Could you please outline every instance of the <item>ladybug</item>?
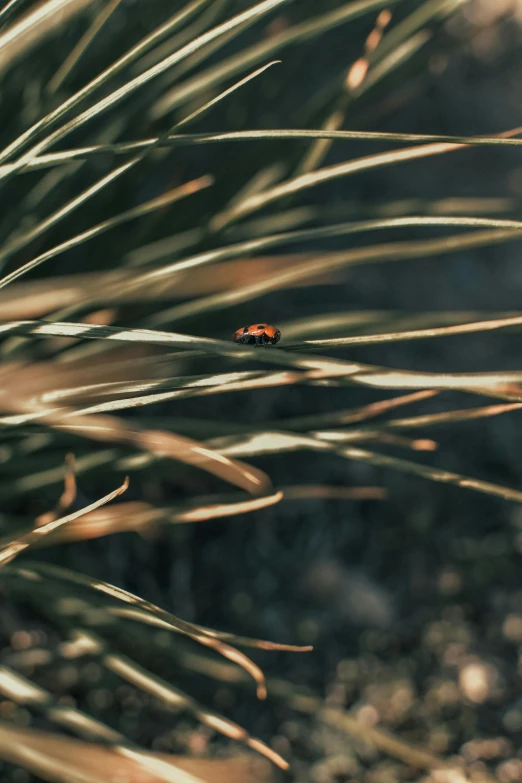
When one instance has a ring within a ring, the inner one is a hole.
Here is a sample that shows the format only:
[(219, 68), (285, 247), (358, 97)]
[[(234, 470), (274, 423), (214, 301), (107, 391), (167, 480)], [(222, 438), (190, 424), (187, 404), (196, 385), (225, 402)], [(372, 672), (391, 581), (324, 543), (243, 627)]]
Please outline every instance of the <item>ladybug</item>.
[(266, 347), (269, 344), (275, 344), (281, 339), (281, 331), (277, 328), (264, 323), (242, 327), (236, 331), (233, 336), (233, 340), (238, 343), (245, 345), (262, 346)]

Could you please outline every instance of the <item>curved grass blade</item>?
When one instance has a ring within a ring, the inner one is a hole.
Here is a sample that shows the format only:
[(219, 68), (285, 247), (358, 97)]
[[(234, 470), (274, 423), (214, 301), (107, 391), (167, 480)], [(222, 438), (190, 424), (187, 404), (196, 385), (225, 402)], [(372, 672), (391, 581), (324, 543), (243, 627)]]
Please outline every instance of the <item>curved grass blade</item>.
[(263, 674), (259, 667), (255, 664), (245, 655), (229, 645), (211, 636), (189, 623), (169, 613), (129, 592), (108, 583), (85, 576), (77, 572), (43, 563), (31, 562), (30, 570), (41, 577), (56, 580), (60, 580), (96, 591), (122, 602), (130, 605), (163, 622), (163, 627), (177, 632), (189, 637), (198, 643), (214, 650), (222, 656), (242, 667), (250, 675), (257, 685), (257, 694), (260, 699), (266, 698), (266, 688)]
[(203, 725), (247, 746), (265, 756), (282, 769), (287, 769), (289, 765), (281, 756), (273, 751), (261, 741), (249, 735), (247, 731), (228, 719), (200, 704), (194, 699), (158, 676), (152, 673), (126, 656), (112, 651), (106, 641), (92, 632), (76, 631), (75, 636), (83, 651), (87, 651), (96, 658), (105, 668), (132, 685), (158, 699), (170, 707), (189, 711)]
[(73, 413), (66, 417), (61, 413), (49, 413), (40, 420), (56, 429), (96, 440), (129, 444), (141, 451), (149, 452), (159, 457), (168, 457), (207, 471), (255, 495), (261, 495), (270, 490), (270, 480), (265, 473), (249, 465), (234, 461), (215, 453), (207, 447), (191, 439), (165, 431), (143, 430), (129, 426), (125, 421), (107, 416), (84, 416)]
[(115, 490), (91, 504), (79, 510), (61, 518), (53, 520), (34, 529), (28, 533), (12, 540), (8, 543), (0, 543), (0, 566), (5, 565), (13, 560), (20, 553), (45, 536), (54, 532), (68, 523), (90, 512), (111, 501), (127, 490), (128, 486), (128, 478), (126, 478), (123, 484)]
[(257, 69), (212, 99), (186, 117), (181, 120), (176, 124), (176, 128), (182, 127), (204, 114), (219, 102), (233, 93), (240, 88), (254, 79), (272, 66), (281, 62), (280, 60), (274, 60)]
[(271, 495), (253, 499), (230, 502), (225, 501), (208, 504), (199, 503), (186, 508), (157, 508), (141, 501), (132, 501), (107, 508), (86, 513), (74, 523), (58, 529), (40, 541), (36, 541), (35, 545), (39, 546), (67, 542), (88, 540), (124, 532), (145, 533), (158, 523), (173, 524), (201, 523), (216, 519), (222, 519), (252, 512), (275, 505), (283, 500), (283, 491), (277, 491)]

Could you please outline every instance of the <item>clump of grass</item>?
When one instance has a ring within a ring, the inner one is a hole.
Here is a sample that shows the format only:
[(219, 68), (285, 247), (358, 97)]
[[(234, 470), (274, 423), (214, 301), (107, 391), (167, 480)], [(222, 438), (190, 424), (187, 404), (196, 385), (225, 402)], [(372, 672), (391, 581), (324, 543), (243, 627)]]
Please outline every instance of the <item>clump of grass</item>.
[[(204, 763), (150, 752), (153, 737), (139, 747), (137, 726), (124, 732), (117, 709), (103, 722), (67, 699), (67, 681), (88, 660), (110, 693), (126, 682), (142, 708), (161, 704), (168, 712), (191, 714), (201, 724), (259, 753), (284, 770), (289, 762), (278, 751), (160, 675), (154, 663), (167, 631), (169, 656), (182, 671), (202, 672), (226, 683), (253, 680), (258, 698), (267, 696), (262, 668), (237, 648), (305, 652), (309, 645), (250, 639), (188, 622), (109, 580), (83, 573), (56, 563), (33, 560), (30, 549), (102, 538), (123, 532), (148, 536), (160, 528), (226, 518), (304, 499), (385, 500), (385, 487), (301, 483), (298, 458), (291, 486), (255, 463), (268, 455), (309, 453), (381, 467), (519, 503), (522, 491), (417, 459), (438, 449), (430, 428), (507, 414), (520, 408), (522, 371), (430, 372), (352, 360), (346, 349), (516, 328), (522, 323), (520, 313), (336, 311), (318, 299), (303, 319), (284, 303), (298, 290), (340, 280), (354, 268), (425, 259), (520, 239), (522, 222), (499, 214), (478, 214), (461, 202), (459, 214), (442, 214), (434, 201), (415, 214), (398, 203), (356, 220), (333, 214), (323, 202), (324, 189), (380, 169), (479, 147), (519, 147), (518, 129), (486, 137), (368, 131), (359, 118), (382, 101), (381, 83), (396, 93), (413, 63), (422, 63), (442, 23), (462, 2), (390, 0), (291, 4), (283, 0), (191, 1), (168, 18), (164, 2), (149, 1), (146, 13), (125, 1), (45, 0), (41, 3), (10, 1), (0, 12), (0, 66), (5, 78), (0, 181), (6, 207), (0, 221), (0, 424), (2, 431), (0, 495), (5, 505), (0, 552), (0, 583), (14, 614), (19, 606), (46, 626), (50, 638), (20, 637), (0, 670), (0, 691), (16, 719), (33, 727), (0, 726), (0, 757), (46, 779), (125, 780), (254, 780), (271, 773), (242, 759)], [(303, 398), (317, 387), (394, 393), (353, 407), (331, 407), (306, 415), (226, 419), (219, 407), (221, 399), (254, 400), (271, 388), (298, 388)], [(291, 705), (416, 767), (446, 767), (444, 760), (360, 724), (345, 712), (325, 707), (319, 698), (275, 680), (268, 690)], [(235, 345), (228, 338), (247, 313), (262, 310), (283, 330), (282, 345), (267, 352)], [(341, 27), (353, 50), (324, 62), (329, 36)], [(484, 405), (452, 408), (443, 397), (449, 390)], [(205, 419), (175, 409), (192, 399), (208, 405)], [(79, 741), (38, 733), (43, 724), (81, 736)], [(398, 419), (391, 414), (397, 407), (422, 405), (421, 411)], [(298, 77), (301, 68), (314, 83), (304, 91)], [(389, 150), (369, 151), (369, 146), (387, 143)], [(414, 452), (408, 460), (388, 449)], [(391, 232), (410, 231), (398, 241)]]

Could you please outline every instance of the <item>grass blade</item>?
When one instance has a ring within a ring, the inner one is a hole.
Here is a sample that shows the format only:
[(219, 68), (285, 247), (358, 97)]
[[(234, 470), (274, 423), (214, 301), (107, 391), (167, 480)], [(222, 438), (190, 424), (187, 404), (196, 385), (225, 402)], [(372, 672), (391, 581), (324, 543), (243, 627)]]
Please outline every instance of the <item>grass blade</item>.
[[(141, 217), (154, 211), (160, 209), (213, 184), (211, 176), (204, 176), (188, 182), (160, 196), (108, 219), (80, 233), (34, 258), (0, 279), (0, 290), (36, 267), (56, 256), (131, 220)], [(110, 182), (128, 169), (127, 165), (112, 172), (89, 189), (75, 199), (75, 203), (71, 202), (27, 234), (17, 239), (13, 245), (0, 252), (0, 261), (22, 247), (53, 224), (59, 221)]]
[(98, 33), (110, 17), (120, 4), (122, 0), (109, 0), (97, 15), (90, 27), (62, 64), (55, 74), (50, 80), (47, 85), (47, 91), (51, 96), (58, 90), (79, 61), (86, 50), (91, 44)]
[(45, 536), (54, 532), (63, 526), (100, 507), (111, 501), (127, 490), (128, 486), (128, 477), (122, 485), (115, 490), (91, 504), (79, 510), (59, 519), (51, 521), (34, 529), (28, 533), (11, 541), (7, 544), (3, 544), (0, 549), (0, 567), (10, 562), (20, 553)]
[[(60, 140), (73, 130), (76, 130), (86, 122), (118, 104), (125, 98), (187, 56), (221, 35), (247, 22), (254, 22), (261, 16), (269, 12), (274, 8), (288, 2), (288, 0), (261, 0), (263, 1), (205, 33), (145, 72), (136, 76), (106, 97), (94, 104), (48, 136), (23, 155), (12, 165), (10, 173), (22, 168), (26, 163), (48, 147)], [(0, 154), (0, 163), (8, 160), (39, 133), (57, 122), (68, 110), (86, 96), (77, 94), (19, 137)]]

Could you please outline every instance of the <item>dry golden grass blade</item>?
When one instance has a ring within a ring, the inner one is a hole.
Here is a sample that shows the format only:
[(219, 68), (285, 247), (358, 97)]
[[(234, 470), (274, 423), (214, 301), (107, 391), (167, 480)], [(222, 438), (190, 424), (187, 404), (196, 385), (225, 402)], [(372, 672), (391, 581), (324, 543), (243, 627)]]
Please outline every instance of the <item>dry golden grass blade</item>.
[[(282, 501), (303, 499), (378, 500), (386, 498), (386, 490), (379, 487), (332, 487), (320, 485), (295, 486), (282, 487), (272, 495), (260, 498), (232, 502), (225, 500), (183, 508), (158, 508), (141, 501), (132, 501), (106, 507), (89, 512), (46, 535), (43, 539), (35, 540), (34, 546), (38, 547), (93, 539), (124, 532), (133, 532), (148, 536), (158, 524), (175, 524), (198, 523), (253, 512), (276, 504)], [(297, 649), (293, 646), (284, 646), (263, 642), (267, 649)], [(120, 615), (125, 616), (125, 609)]]
[[(255, 217), (231, 228), (229, 233), (231, 239), (251, 239), (271, 235), (276, 233), (289, 231), (317, 220), (321, 212), (320, 207), (303, 205), (281, 210), (266, 216)], [(358, 214), (357, 209), (346, 208), (348, 213)]]
[[(222, 632), (202, 626), (191, 623), (190, 626), (193, 633), (204, 633), (207, 637), (223, 641), (228, 641), (237, 646), (249, 647), (271, 651), (300, 652), (306, 652), (310, 651), (314, 648), (309, 645), (293, 645), (280, 643), (248, 637), (243, 637), (232, 633)], [(108, 607), (106, 611), (107, 616), (122, 618), (138, 622), (143, 624), (165, 629), (167, 627), (161, 618), (145, 612), (139, 609), (115, 607)]]
[(35, 546), (46, 546), (61, 543), (95, 539), (118, 533), (127, 532), (147, 533), (156, 522), (163, 521), (174, 521), (169, 518), (169, 509), (160, 509), (141, 501), (130, 501), (90, 512), (75, 520), (65, 527), (55, 531), (40, 541), (35, 542)]
[[(72, 308), (83, 301), (97, 299), (107, 304), (116, 304), (140, 301), (161, 302), (165, 299), (176, 299), (236, 288), (243, 285), (247, 277), (247, 268), (243, 259), (214, 263), (211, 275), (204, 275), (191, 271), (175, 273), (164, 279), (143, 281), (136, 287), (128, 285), (139, 272), (127, 269), (60, 277), (11, 283), (8, 291), (0, 291), (0, 321), (41, 317), (59, 309)], [(269, 277), (277, 270), (288, 267), (304, 257), (302, 253), (250, 258), (249, 263), (255, 263), (256, 269), (262, 277)], [(295, 286), (308, 286), (331, 281), (331, 277), (320, 275), (316, 278), (308, 278), (296, 281)], [(89, 238), (80, 235), (69, 241), (76, 244)], [(37, 259), (33, 259), (30, 263), (44, 261), (51, 257), (44, 254)], [(54, 249), (58, 252), (71, 246), (68, 242)]]
[[(53, 510), (40, 515), (36, 518), (35, 522), (37, 526), (45, 525), (55, 520), (72, 505), (77, 496), (77, 491), (76, 480), (74, 472), (74, 454), (68, 454), (65, 459), (66, 467), (64, 482), (64, 488), (58, 502)], [(52, 534), (53, 531), (48, 530), (47, 535)]]
[[(19, 494), (27, 492), (33, 492), (48, 486), (62, 483), (65, 471), (63, 464), (55, 466), (42, 471), (26, 474), (0, 484), (0, 495), (2, 499), (15, 497)], [(117, 449), (107, 449), (80, 457), (75, 460), (75, 474), (79, 475), (87, 471), (99, 469), (115, 463), (121, 455)]]
[[(390, 9), (386, 9), (380, 13), (375, 26), (365, 44), (365, 54), (349, 69), (344, 82), (344, 94), (338, 99), (337, 106), (326, 122), (325, 129), (338, 130), (345, 121), (346, 111), (353, 101), (361, 96), (408, 59), (422, 47), (431, 36), (424, 26), (437, 16), (439, 20), (453, 12), (454, 8), (445, 0), (432, 0), (424, 3), (410, 15), (393, 27), (391, 32), (382, 37), (391, 20), (392, 15)], [(309, 155), (297, 172), (302, 174), (312, 170), (318, 166), (331, 145), (332, 140), (318, 140), (312, 145)]]
[(146, 752), (128, 747), (114, 748), (71, 739), (60, 735), (18, 727), (4, 723), (0, 724), (0, 754), (4, 760), (22, 767), (50, 783), (131, 783), (156, 783), (162, 779), (173, 783), (268, 783), (273, 780), (269, 766), (258, 759), (240, 757), (223, 760), (202, 760)]
[[(73, 410), (65, 408), (51, 409), (39, 400), (32, 401), (29, 396), (25, 399), (19, 392), (15, 398), (10, 395), (9, 384), (5, 384), (0, 395), (0, 407), (15, 413), (2, 423), (12, 424), (37, 420), (46, 426), (99, 441), (125, 444), (142, 451), (149, 452), (157, 457), (174, 459), (207, 471), (257, 496), (267, 494), (271, 486), (269, 477), (259, 469), (231, 460), (213, 452), (204, 445), (191, 439), (161, 430), (149, 430), (131, 426), (123, 420), (107, 416), (84, 416)], [(23, 371), (20, 376), (10, 377), (10, 383), (16, 387), (23, 377)], [(36, 390), (24, 387), (29, 395)], [(46, 379), (41, 379), (44, 389), (46, 385)], [(52, 375), (52, 365), (48, 369)]]
[[(0, 408), (16, 415), (3, 423), (13, 424), (37, 419), (43, 424), (54, 429), (73, 433), (95, 440), (129, 445), (141, 451), (149, 451), (159, 457), (174, 459), (208, 471), (256, 495), (267, 494), (270, 490), (270, 481), (267, 475), (258, 469), (229, 460), (211, 452), (207, 447), (191, 439), (163, 431), (134, 428), (124, 421), (111, 417), (87, 417), (65, 407), (52, 410), (47, 403), (42, 402), (44, 395), (61, 383), (66, 386), (72, 382), (81, 383), (82, 371), (87, 379), (95, 380), (96, 368), (89, 371), (89, 365), (70, 370), (66, 367), (47, 362), (39, 365), (18, 366), (14, 363), (4, 364), (2, 368), (3, 382), (0, 398)], [(107, 379), (111, 372), (110, 366), (97, 368)], [(121, 377), (121, 364), (119, 369), (113, 367), (113, 377)], [(136, 372), (140, 374), (140, 361), (136, 365)], [(23, 396), (22, 388), (27, 396)], [(132, 375), (132, 362), (130, 368)]]
[(442, 20), (452, 15), (458, 6), (468, 0), (430, 0), (424, 2), (408, 16), (386, 33), (378, 46), (371, 48), (367, 55), (367, 70), (364, 78), (359, 84), (355, 84), (351, 92), (351, 97), (359, 97), (392, 72), (397, 66), (402, 64), (431, 39), (431, 33), (426, 26), (435, 20), (440, 24)]
[(384, 414), (393, 409), (425, 400), (437, 396), (439, 392), (435, 390), (424, 390), (376, 402), (353, 409), (334, 411), (330, 413), (318, 414), (288, 418), (278, 421), (265, 422), (264, 427), (269, 428), (280, 428), (300, 431), (307, 430), (320, 426), (328, 427), (339, 425), (355, 424)]
[[(193, 193), (213, 183), (212, 178), (206, 176), (175, 190), (173, 199), (167, 194), (141, 206), (106, 221), (86, 231), (39, 256), (0, 280), (0, 289), (6, 285), (50, 258), (129, 220), (153, 210), (185, 195)], [(0, 253), (0, 262), (4, 261), (31, 241), (112, 182), (138, 163), (151, 152), (154, 146), (145, 149), (125, 165), (118, 167), (48, 218), (28, 232), (9, 241)], [(206, 112), (229, 95), (262, 73), (274, 63), (269, 63), (248, 76), (198, 109), (186, 118), (176, 124), (175, 128), (188, 123)], [(71, 313), (67, 309), (66, 316)]]
[(350, 318), (351, 312), (345, 314), (329, 314), (324, 317), (311, 318), (311, 328), (306, 331), (306, 319), (278, 324), (287, 336), (289, 327), (291, 335), (305, 340), (316, 336), (316, 332), (323, 333), (325, 337), (342, 335), (348, 331), (362, 332), (364, 326), (364, 333), (372, 335), (387, 331), (408, 331), (414, 329), (456, 325), (473, 321), (481, 322), (496, 319), (512, 318), (522, 315), (520, 311), (513, 310), (505, 311), (443, 311), (407, 312), (398, 310), (392, 311), (380, 310), (382, 311), (369, 311), (370, 316), (366, 325), (361, 317), (362, 326), (358, 326), (356, 310), (354, 314), (355, 318)]
[(127, 269), (148, 264), (158, 259), (176, 256), (182, 251), (187, 250), (200, 242), (204, 237), (204, 232), (203, 228), (200, 227), (177, 233), (135, 248), (126, 254), (124, 262)]
[[(289, 0), (264, 0), (203, 34), (143, 73), (138, 75), (64, 124), (22, 155), (9, 167), (9, 175), (19, 170), (40, 153), (88, 121), (116, 105), (126, 97), (158, 76), (169, 68), (205, 45), (245, 23), (252, 23), (275, 8), (284, 4)], [(91, 84), (78, 93), (22, 134), (0, 154), (0, 163), (7, 161), (43, 130), (54, 124), (82, 99), (77, 96), (89, 94), (93, 89)]]
[[(35, 540), (33, 545), (38, 547), (102, 537), (123, 532), (135, 532), (146, 536), (159, 524), (177, 524), (198, 523), (248, 513), (272, 506), (282, 501), (301, 498), (300, 489), (297, 485), (293, 487), (282, 487), (271, 495), (245, 500), (217, 499), (213, 502), (178, 508), (158, 508), (142, 501), (131, 501), (94, 510), (47, 534), (43, 539)], [(302, 497), (350, 499), (381, 499), (385, 491), (376, 487), (341, 488), (309, 485), (303, 491)], [(60, 467), (39, 473), (26, 475), (20, 481), (22, 486), (0, 485), (0, 497), (5, 497), (7, 488), (14, 494), (61, 482), (64, 470)], [(117, 451), (108, 451), (80, 459), (75, 466), (75, 472), (82, 472), (117, 460)], [(71, 492), (67, 482), (73, 474), (65, 473), (66, 486), (64, 496)], [(49, 521), (43, 515), (37, 519), (37, 525)]]
[(345, 445), (339, 446), (318, 437), (313, 433), (299, 434), (291, 434), (284, 432), (271, 431), (244, 436), (233, 436), (209, 441), (212, 447), (224, 454), (236, 457), (242, 457), (288, 451), (310, 450), (315, 451), (330, 451), (344, 458), (365, 462), (376, 467), (382, 467), (414, 475), (437, 482), (449, 484), (519, 503), (522, 503), (522, 491), (426, 465)]
[(91, 44), (98, 33), (123, 0), (108, 0), (96, 16), (89, 28), (61, 65), (54, 75), (49, 81), (47, 85), (47, 91), (51, 96), (58, 90), (77, 64), (86, 50)]
[(311, 499), (326, 500), (385, 500), (388, 494), (386, 488), (374, 486), (347, 487), (320, 485), (305, 484), (280, 487), (284, 496), (284, 500), (307, 500)]
[[(377, 388), (433, 390), (458, 389), (483, 394), (486, 389), (493, 395), (497, 389), (502, 392), (508, 384), (519, 383), (522, 378), (522, 371), (505, 371), (482, 373), (431, 373), (381, 368), (370, 365), (339, 360), (330, 360), (320, 356), (301, 355), (297, 353), (279, 350), (263, 351), (208, 338), (193, 337), (184, 334), (138, 329), (124, 329), (104, 326), (73, 323), (52, 323), (33, 321), (22, 321), (0, 325), (0, 337), (15, 334), (45, 336), (58, 336), (136, 342), (141, 342), (145, 344), (195, 348), (233, 358), (250, 358), (262, 363), (272, 363), (304, 370), (302, 381), (320, 380), (324, 378), (341, 378), (346, 382)], [(111, 437), (115, 439), (121, 423), (114, 424), (115, 432)], [(78, 431), (85, 427), (85, 435), (89, 428), (82, 422), (78, 424)], [(100, 430), (107, 429), (107, 440), (111, 428), (108, 424)], [(139, 442), (133, 435), (126, 440)], [(92, 429), (92, 438), (97, 430)]]
[(277, 491), (271, 495), (233, 503), (217, 503), (208, 505), (204, 505), (184, 511), (175, 512), (170, 518), (170, 521), (177, 522), (201, 522), (213, 519), (239, 515), (275, 505), (284, 499), (281, 491)]
[(141, 430), (131, 427), (123, 420), (107, 416), (83, 416), (72, 413), (66, 417), (61, 413), (51, 413), (43, 416), (40, 421), (56, 429), (83, 436), (97, 441), (122, 443), (164, 458), (174, 459), (207, 471), (255, 495), (261, 495), (270, 490), (270, 478), (260, 470), (249, 465), (226, 458), (194, 440), (165, 431)]
[[(58, 388), (31, 396), (31, 403), (46, 405), (59, 403), (67, 400), (73, 404), (106, 397), (110, 400), (125, 394), (137, 394), (141, 392), (150, 392), (162, 389), (173, 389), (202, 391), (207, 388), (221, 387), (231, 383), (256, 378), (264, 374), (259, 372), (234, 372), (209, 375), (161, 377), (156, 380), (149, 380), (106, 382), (81, 386), (72, 384), (66, 388)], [(77, 409), (75, 413), (81, 413)]]
[[(399, 67), (404, 65), (407, 61), (413, 58), (432, 38), (432, 32), (426, 29), (419, 31), (406, 40), (390, 53), (375, 63), (367, 75), (363, 83), (358, 88), (353, 91), (354, 98), (364, 94), (370, 90)], [(451, 10), (448, 15), (451, 15)]]
[(374, 466), (388, 468), (417, 476), (441, 483), (450, 484), (458, 487), (472, 490), (518, 503), (522, 503), (522, 491), (517, 490), (489, 482), (448, 471), (369, 451), (351, 447), (342, 447), (336, 450), (339, 455), (347, 458), (365, 462)]
[[(276, 386), (306, 383), (306, 379), (300, 373), (265, 373), (259, 372), (227, 373), (211, 376), (193, 376), (161, 379), (157, 381), (149, 381), (102, 383), (85, 386), (74, 386), (49, 392), (46, 388), (39, 392), (36, 388), (28, 401), (31, 412), (0, 417), (0, 424), (5, 427), (43, 420), (51, 414), (62, 415), (66, 419), (72, 415), (83, 416), (89, 414), (110, 412), (148, 405), (168, 400), (210, 395)], [(66, 400), (75, 404), (102, 397), (108, 397), (106, 401), (73, 410), (56, 407), (56, 403)], [(4, 399), (2, 408), (12, 410), (13, 404)], [(21, 371), (14, 380), (15, 388), (24, 375)], [(172, 391), (152, 393), (152, 390), (160, 388), (174, 389)], [(138, 391), (149, 391), (144, 395), (137, 395)], [(124, 393), (138, 396), (121, 397)]]
[(312, 433), (314, 437), (331, 442), (343, 442), (357, 440), (361, 434), (364, 441), (364, 433), (371, 438), (377, 435), (381, 435), (390, 430), (401, 429), (414, 429), (429, 426), (437, 426), (441, 424), (458, 423), (501, 415), (522, 409), (522, 403), (508, 403), (434, 413), (399, 419), (393, 419), (380, 423), (378, 430), (368, 428), (348, 430), (340, 430), (330, 429), (326, 431), (317, 430)]
[(512, 403), (508, 404), (499, 404), (458, 410), (446, 411), (438, 413), (422, 415), (408, 418), (395, 419), (385, 422), (382, 426), (389, 428), (399, 428), (397, 429), (422, 427), (450, 423), (458, 423), (477, 419), (493, 417), (498, 415), (502, 415), (522, 408), (522, 403)]
[[(149, 602), (142, 599), (137, 596), (114, 585), (81, 574), (77, 572), (43, 563), (38, 563), (31, 561), (31, 567), (16, 572), (25, 578), (38, 579), (43, 577), (55, 581), (60, 580), (70, 585), (78, 585), (101, 593), (131, 606), (139, 613), (131, 617), (145, 622), (140, 615), (147, 615), (152, 619), (145, 621), (151, 624), (157, 624), (161, 623), (161, 627), (185, 635), (202, 645), (214, 650), (220, 655), (243, 668), (252, 678), (256, 684), (256, 690), (258, 698), (262, 699), (266, 698), (266, 686), (263, 673), (259, 667), (245, 655), (230, 645), (210, 635), (196, 626), (179, 618)], [(9, 574), (8, 568), (1, 570), (0, 574)], [(126, 616), (132, 616), (128, 612)]]
[[(102, 402), (82, 408), (77, 411), (78, 415), (88, 415), (118, 411), (165, 402), (170, 400), (212, 395), (287, 385), (302, 384), (306, 382), (301, 373), (276, 373), (230, 373), (231, 378), (227, 381), (225, 376), (215, 376), (199, 384), (189, 384), (188, 388), (164, 392), (152, 393)], [(43, 417), (39, 413), (0, 418), (0, 424), (6, 425), (39, 420)], [(240, 379), (235, 379), (238, 375), (244, 376)]]
[[(242, 25), (212, 41), (185, 59), (171, 70), (164, 74), (162, 78), (158, 81), (157, 94), (163, 94), (172, 84), (180, 83), (184, 75), (188, 72), (198, 69), (201, 63), (215, 55), (221, 49), (228, 45), (245, 30), (250, 26), (250, 22), (244, 22)], [(199, 95), (194, 101), (197, 105)], [(203, 96), (206, 91), (202, 91)]]
[(48, 534), (52, 533), (68, 523), (90, 512), (111, 501), (123, 493), (128, 487), (128, 479), (125, 479), (124, 483), (114, 491), (99, 499), (93, 503), (79, 510), (61, 518), (50, 521), (35, 528), (31, 531), (6, 543), (0, 543), (0, 566), (5, 565), (13, 560), (17, 555)]
[[(64, 252), (129, 221), (141, 217), (195, 193), (213, 184), (213, 178), (207, 175), (188, 182), (138, 206), (107, 219), (43, 253), (24, 264), (0, 280), (0, 289), (11, 283), (29, 271)], [(11, 246), (7, 245), (0, 253), (0, 262), (19, 249), (60, 220), (110, 182), (129, 168), (128, 164), (115, 170), (105, 177), (74, 200), (27, 233), (14, 239)], [(85, 299), (85, 291), (80, 295), (81, 287), (77, 281), (69, 279), (68, 297), (71, 297), (71, 284), (79, 297), (74, 304), (81, 304)], [(33, 285), (46, 287), (51, 292), (51, 296), (59, 296), (52, 282), (39, 281)], [(98, 287), (102, 282), (98, 274)]]
[(78, 387), (81, 396), (83, 388), (87, 391), (94, 390), (99, 387), (111, 389), (126, 388), (127, 383), (132, 389), (133, 382), (142, 383), (151, 377), (160, 377), (166, 374), (165, 367), (171, 372), (176, 363), (176, 357), (158, 357), (151, 354), (149, 349), (142, 350), (138, 345), (123, 346), (116, 360), (106, 356), (101, 357), (96, 363), (84, 359), (64, 364), (54, 360), (28, 362), (20, 361), (3, 361), (0, 366), (1, 392), (0, 410), (11, 410), (10, 394), (14, 396), (21, 405), (22, 396), (34, 410), (42, 410), (50, 402), (67, 398), (67, 393), (60, 391)]
[(157, 523), (161, 522), (169, 524), (197, 523), (249, 513), (278, 504), (284, 497), (280, 490), (271, 495), (243, 501), (202, 504), (187, 509), (165, 508), (157, 508), (147, 503), (136, 501), (119, 504), (113, 507), (98, 509), (84, 515), (65, 527), (57, 529), (35, 545), (51, 545), (58, 543), (87, 540), (123, 532), (134, 532), (145, 534)]
[(396, 342), (474, 333), (522, 326), (522, 316), (515, 316), (506, 318), (481, 321), (427, 329), (421, 329), (388, 333), (345, 337), (322, 340), (306, 340), (303, 345), (299, 345), (300, 349), (308, 345), (324, 348), (330, 348), (349, 345), (366, 345), (378, 343)]
[[(395, 311), (379, 310), (350, 310), (339, 312), (332, 312), (301, 318), (278, 322), (280, 329), (286, 340), (302, 340), (318, 334), (332, 334), (345, 333), (349, 331), (364, 329), (366, 333), (371, 330), (382, 329), (381, 323), (387, 324), (399, 314)], [(19, 301), (21, 294), (17, 290), (16, 286), (9, 290), (14, 293), (15, 300)], [(4, 307), (4, 300), (7, 306), (7, 296), (0, 293), (0, 307)], [(45, 290), (41, 294), (45, 297)]]
[(276, 162), (263, 167), (256, 171), (250, 179), (236, 190), (225, 206), (225, 210), (233, 209), (245, 199), (264, 191), (278, 182), (283, 178), (286, 172), (286, 166), (280, 162)]
[[(0, 34), (0, 74), (12, 66), (34, 46), (61, 26), (92, 4), (92, 0), (44, 0)], [(14, 2), (10, 2), (1, 12), (6, 15), (14, 6)], [(0, 23), (3, 21), (0, 15)]]
[(194, 629), (217, 639), (230, 642), (238, 646), (243, 646), (272, 651), (308, 652), (314, 649), (311, 645), (297, 645), (283, 644), (265, 640), (256, 639), (249, 637), (238, 636), (236, 634), (220, 631), (196, 624), (191, 624)]
[(363, 443), (367, 442), (384, 444), (402, 448), (407, 448), (416, 451), (434, 451), (438, 450), (439, 446), (438, 442), (427, 438), (406, 438), (402, 436), (397, 436), (388, 432), (384, 427), (380, 429), (361, 428), (357, 430), (349, 431), (342, 430), (312, 431), (309, 434), (313, 437), (333, 444), (356, 443)]

